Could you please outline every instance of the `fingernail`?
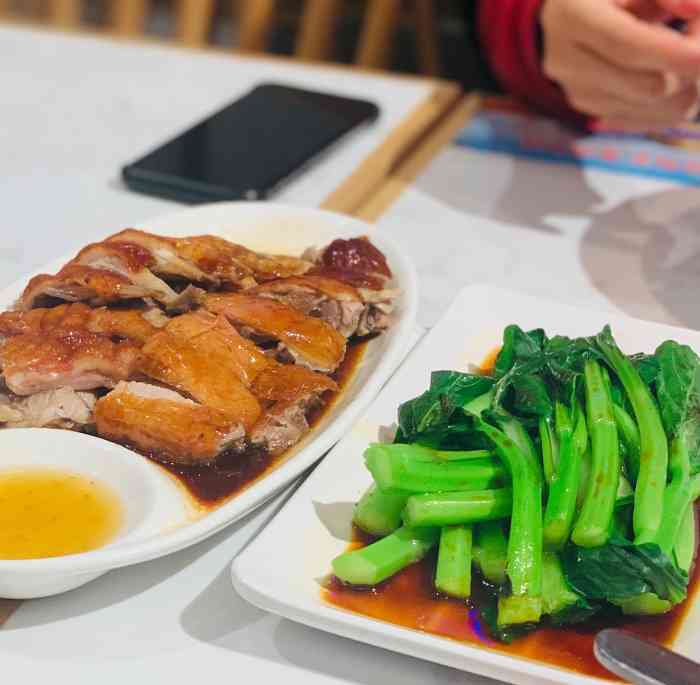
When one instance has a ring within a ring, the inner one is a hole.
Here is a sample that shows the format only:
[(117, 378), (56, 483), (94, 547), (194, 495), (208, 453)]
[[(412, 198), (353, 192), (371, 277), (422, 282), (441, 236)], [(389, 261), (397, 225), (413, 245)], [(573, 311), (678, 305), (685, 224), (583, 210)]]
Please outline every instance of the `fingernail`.
[(685, 121), (693, 121), (697, 118), (700, 113), (700, 98), (696, 98), (696, 99), (686, 112), (685, 117)]
[(674, 73), (670, 72), (664, 72), (663, 76), (664, 80), (664, 97), (669, 97), (676, 94), (676, 93), (680, 92), (682, 85), (679, 76)]

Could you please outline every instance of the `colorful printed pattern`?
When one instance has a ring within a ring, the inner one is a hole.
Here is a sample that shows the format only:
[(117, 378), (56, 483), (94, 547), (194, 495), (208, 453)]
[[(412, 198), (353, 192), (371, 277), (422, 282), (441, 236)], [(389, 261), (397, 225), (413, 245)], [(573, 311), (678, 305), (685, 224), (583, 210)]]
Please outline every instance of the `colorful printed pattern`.
[(557, 163), (566, 163), (599, 168), (621, 173), (665, 179), (692, 185), (700, 185), (700, 155), (651, 140), (641, 135), (614, 133), (578, 134), (555, 121), (527, 114), (486, 110), (480, 113), (459, 133), (454, 142), (459, 145), (488, 151), (501, 152), (525, 158)]

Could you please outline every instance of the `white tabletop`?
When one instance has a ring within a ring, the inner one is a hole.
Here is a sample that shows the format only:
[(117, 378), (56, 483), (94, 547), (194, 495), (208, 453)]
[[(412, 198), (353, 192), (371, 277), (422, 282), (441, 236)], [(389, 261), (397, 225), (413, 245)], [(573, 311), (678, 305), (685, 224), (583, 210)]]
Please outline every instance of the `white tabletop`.
[(177, 203), (132, 193), (119, 180), (120, 168), (155, 146), (232, 101), (257, 84), (272, 81), (373, 100), (382, 110), (377, 123), (349, 136), (319, 163), (285, 187), (274, 200), (303, 205), (317, 205), (359, 165), (414, 108), (430, 95), (433, 82), (364, 73), (285, 61), (189, 51), (152, 44), (117, 42), (0, 25), (0, 282), (7, 282), (87, 242), (154, 215), (171, 211)]
[(402, 246), (415, 261), (420, 275), (421, 297), (419, 324), (432, 326), (460, 287), (483, 282), (588, 308), (622, 312), (634, 317), (700, 329), (700, 188), (675, 185), (669, 182), (570, 165), (528, 161), (503, 154), (481, 152), (454, 145), (444, 149), (382, 218), (380, 229), (395, 238), (401, 237)]

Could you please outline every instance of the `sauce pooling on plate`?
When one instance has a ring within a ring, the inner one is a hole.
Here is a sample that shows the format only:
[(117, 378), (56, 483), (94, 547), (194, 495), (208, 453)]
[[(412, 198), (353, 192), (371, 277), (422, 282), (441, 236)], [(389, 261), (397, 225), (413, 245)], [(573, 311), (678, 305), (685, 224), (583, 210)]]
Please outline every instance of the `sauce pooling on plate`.
[[(605, 627), (621, 628), (649, 640), (671, 646), (700, 587), (700, 573), (696, 562), (686, 600), (667, 614), (649, 617), (623, 617), (592, 620), (563, 627), (545, 626), (508, 644), (497, 642), (490, 637), (481, 610), (488, 592), (488, 585), (475, 573), (470, 601), (461, 601), (438, 594), (434, 588), (436, 554), (432, 552), (422, 560), (406, 568), (376, 587), (362, 588), (345, 585), (332, 575), (320, 592), (324, 601), (339, 608), (397, 625), (441, 636), (460, 642), (551, 665), (586, 675), (614, 681), (618, 679), (597, 662), (593, 650), (595, 635)], [(354, 526), (352, 549), (362, 547), (374, 540)], [(700, 517), (700, 505), (696, 509), (696, 522)]]
[(0, 559), (11, 560), (53, 557), (90, 551), (106, 544), (116, 536), (123, 522), (123, 506), (117, 495), (105, 484), (78, 474), (49, 468), (28, 469), (0, 471)]

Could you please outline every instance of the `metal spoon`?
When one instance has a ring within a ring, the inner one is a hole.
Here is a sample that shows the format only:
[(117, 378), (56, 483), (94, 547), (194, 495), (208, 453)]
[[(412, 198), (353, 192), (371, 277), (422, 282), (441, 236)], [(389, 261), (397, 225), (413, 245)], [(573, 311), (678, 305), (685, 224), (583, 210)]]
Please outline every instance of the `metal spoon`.
[(602, 665), (615, 674), (636, 685), (700, 685), (700, 665), (658, 644), (646, 641), (624, 631), (615, 629), (605, 629), (596, 636), (594, 647), (595, 656)]

